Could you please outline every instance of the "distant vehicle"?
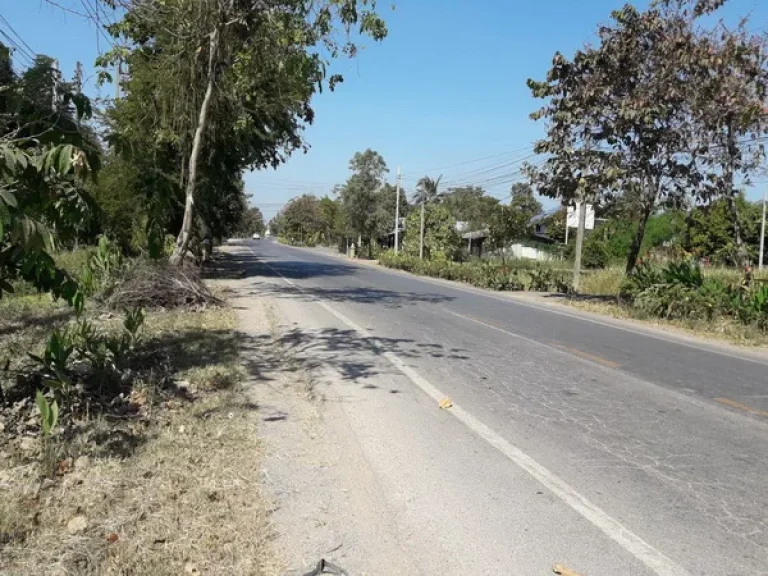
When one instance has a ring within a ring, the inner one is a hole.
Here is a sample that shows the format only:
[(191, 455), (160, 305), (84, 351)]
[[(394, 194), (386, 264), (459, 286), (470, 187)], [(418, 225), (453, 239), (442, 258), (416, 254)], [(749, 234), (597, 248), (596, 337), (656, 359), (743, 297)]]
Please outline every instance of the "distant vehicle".
[(260, 234), (258, 233), (254, 233), (252, 237), (255, 240), (260, 240), (261, 238)]

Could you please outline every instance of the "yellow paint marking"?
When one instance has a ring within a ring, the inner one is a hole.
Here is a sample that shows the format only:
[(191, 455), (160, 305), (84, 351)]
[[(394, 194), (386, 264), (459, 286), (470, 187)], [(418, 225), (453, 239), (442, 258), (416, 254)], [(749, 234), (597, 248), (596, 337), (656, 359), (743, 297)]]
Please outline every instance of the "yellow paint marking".
[(620, 368), (622, 365), (607, 359), (582, 351), (578, 349), (563, 345), (556, 342), (551, 343), (556, 347), (569, 353), (599, 364), (612, 368)]
[(764, 417), (768, 417), (768, 411), (761, 410), (736, 401), (725, 398), (715, 398), (714, 400), (719, 403), (741, 410)]

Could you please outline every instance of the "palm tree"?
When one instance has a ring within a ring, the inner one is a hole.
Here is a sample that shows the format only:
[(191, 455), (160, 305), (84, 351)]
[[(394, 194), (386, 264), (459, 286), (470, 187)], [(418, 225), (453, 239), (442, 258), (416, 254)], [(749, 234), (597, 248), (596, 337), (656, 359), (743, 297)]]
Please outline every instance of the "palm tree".
[(442, 176), (438, 177), (437, 179), (433, 179), (427, 176), (423, 176), (417, 183), (417, 193), (414, 199), (419, 202), (423, 202), (428, 204), (440, 202), (443, 196), (439, 191), (438, 187)]

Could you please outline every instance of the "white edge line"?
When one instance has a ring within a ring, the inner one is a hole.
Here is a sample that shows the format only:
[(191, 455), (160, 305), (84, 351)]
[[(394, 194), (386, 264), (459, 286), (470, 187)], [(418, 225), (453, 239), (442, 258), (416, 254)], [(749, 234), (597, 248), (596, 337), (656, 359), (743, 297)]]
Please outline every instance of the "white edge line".
[[(544, 486), (571, 508), (593, 524), (598, 529), (657, 574), (665, 576), (688, 576), (689, 573), (647, 542), (613, 518), (519, 448), (512, 444), (468, 412), (455, 404), (449, 411), (452, 415)], [(382, 355), (414, 384), (437, 402), (446, 397), (443, 393), (409, 366), (397, 355), (386, 350)], [(323, 301), (313, 297), (317, 304), (352, 329), (367, 338), (376, 338), (372, 334)], [(285, 277), (268, 263), (264, 262), (289, 285), (301, 291), (300, 287)]]

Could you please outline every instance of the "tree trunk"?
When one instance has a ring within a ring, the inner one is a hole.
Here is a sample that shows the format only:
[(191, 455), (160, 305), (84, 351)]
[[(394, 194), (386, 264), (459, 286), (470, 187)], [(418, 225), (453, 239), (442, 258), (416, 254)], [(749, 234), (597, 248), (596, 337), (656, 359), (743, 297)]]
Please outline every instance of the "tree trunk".
[(178, 237), (176, 247), (170, 259), (171, 264), (181, 265), (188, 249), (194, 214), (194, 196), (196, 187), (198, 162), (201, 155), (204, 135), (208, 125), (210, 108), (215, 80), (215, 68), (220, 36), (220, 31), (218, 27), (211, 33), (209, 45), (209, 56), (208, 81), (204, 98), (200, 110), (190, 155), (187, 177), (185, 207), (182, 227)]
[(743, 267), (749, 265), (749, 257), (743, 240), (741, 228), (739, 212), (735, 197), (734, 179), (733, 158), (738, 152), (738, 146), (733, 131), (731, 122), (729, 122), (727, 128), (727, 135), (728, 141), (727, 150), (728, 158), (723, 173), (726, 201), (731, 218), (736, 248), (736, 264)]
[(647, 223), (655, 205), (656, 194), (650, 198), (646, 197), (639, 222), (629, 250), (626, 266), (626, 274), (631, 274), (637, 263), (643, 240)]
[(726, 199), (732, 222), (734, 233), (734, 237), (736, 248), (736, 252), (735, 256), (737, 265), (743, 267), (749, 265), (749, 256), (745, 245), (743, 239), (741, 230), (740, 217), (737, 203), (733, 193), (732, 187), (731, 192), (726, 195)]
[(420, 221), (420, 233), (419, 254), (419, 258), (422, 259), (424, 258), (424, 239), (425, 217), (425, 208), (424, 195), (422, 194), (421, 210)]

